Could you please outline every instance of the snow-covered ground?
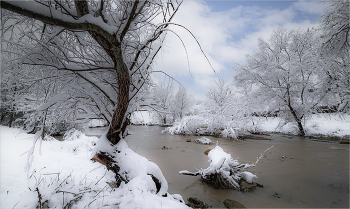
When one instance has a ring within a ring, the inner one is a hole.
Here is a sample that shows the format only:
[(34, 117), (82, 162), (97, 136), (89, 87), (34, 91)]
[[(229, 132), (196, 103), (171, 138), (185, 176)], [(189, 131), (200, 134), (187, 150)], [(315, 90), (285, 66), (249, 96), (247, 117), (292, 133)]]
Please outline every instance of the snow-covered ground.
[(131, 122), (132, 124), (143, 125), (149, 125), (154, 124), (154, 121), (152, 119), (152, 113), (148, 111), (136, 111), (132, 113), (131, 118)]
[[(100, 164), (91, 161), (91, 153), (95, 146), (98, 140), (96, 137), (89, 137), (84, 134), (71, 134), (66, 137), (70, 137), (74, 140), (56, 141), (58, 140), (42, 141), (41, 146), (41, 156), (40, 153), (40, 142), (38, 142), (34, 150), (34, 160), (28, 173), (25, 170), (27, 159), (27, 152), (32, 145), (34, 135), (26, 134), (17, 129), (0, 126), (1, 153), (0, 174), (0, 208), (37, 208), (39, 199), (38, 196), (38, 190), (41, 195), (41, 202), (43, 206), (47, 206), (51, 208), (62, 208), (68, 204), (74, 204), (72, 208), (175, 208), (187, 208), (187, 206), (179, 201), (182, 199), (180, 195), (169, 195), (165, 197), (155, 193), (156, 189), (154, 183), (149, 175), (139, 175), (133, 176), (127, 184), (123, 184), (118, 188), (113, 189), (106, 183), (115, 181), (113, 173)], [(127, 153), (140, 160), (148, 160), (134, 153)], [(123, 151), (128, 151), (127, 146)], [(45, 199), (50, 201), (45, 203)], [(74, 199), (78, 201), (74, 203)]]
[[(311, 118), (305, 121), (304, 126), (307, 135), (319, 135), (317, 134), (332, 136), (341, 136), (350, 135), (350, 115), (328, 114), (316, 114), (311, 116)], [(276, 128), (280, 125), (280, 118), (275, 118), (267, 117), (269, 118), (260, 117), (254, 122), (258, 122), (258, 130), (265, 132), (278, 132), (296, 134), (297, 132), (297, 127), (292, 124), (286, 124), (280, 128)]]
[[(166, 131), (172, 134), (210, 134), (214, 124), (219, 127), (216, 130), (215, 134), (227, 138), (236, 138), (236, 135), (252, 132), (276, 132), (297, 135), (298, 133), (298, 129), (295, 123), (290, 123), (284, 124), (280, 117), (253, 117), (238, 121), (216, 121), (215, 124), (209, 122), (213, 119), (195, 115), (193, 116), (186, 116), (180, 121), (174, 123), (173, 127), (169, 127)], [(344, 137), (345, 136), (350, 135), (350, 115), (344, 114), (315, 114), (303, 122), (304, 129), (307, 136), (315, 136), (319, 135)]]

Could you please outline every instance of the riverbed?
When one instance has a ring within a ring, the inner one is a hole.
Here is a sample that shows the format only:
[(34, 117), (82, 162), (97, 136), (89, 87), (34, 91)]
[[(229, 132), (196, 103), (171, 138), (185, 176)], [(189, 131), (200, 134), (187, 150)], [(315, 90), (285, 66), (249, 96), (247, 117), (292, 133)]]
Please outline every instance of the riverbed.
[[(336, 143), (315, 141), (303, 137), (274, 134), (269, 136), (263, 136), (268, 140), (259, 140), (247, 139), (243, 141), (228, 140), (223, 138), (209, 137), (215, 144), (211, 145), (204, 145), (193, 142), (198, 136), (184, 136), (161, 133), (164, 128), (157, 126), (128, 126), (132, 134), (125, 138), (130, 148), (139, 154), (156, 163), (162, 171), (169, 184), (169, 194), (181, 194), (185, 200), (190, 197), (195, 197), (205, 202), (215, 208), (224, 208), (223, 201), (227, 199), (232, 199), (242, 204), (248, 208), (282, 208), (289, 207), (296, 208), (300, 207), (305, 208), (349, 208), (349, 145)], [(183, 170), (196, 171), (196, 169), (209, 167), (208, 158), (204, 153), (206, 149), (215, 147), (216, 142), (226, 152), (241, 163), (252, 163), (269, 147), (274, 146), (260, 161), (256, 166), (248, 170), (259, 177), (257, 182), (265, 186), (252, 192), (243, 192), (227, 189), (216, 189), (200, 181), (200, 177), (179, 175), (179, 171)], [(185, 142), (190, 138), (192, 142)], [(163, 145), (169, 149), (162, 149)]]

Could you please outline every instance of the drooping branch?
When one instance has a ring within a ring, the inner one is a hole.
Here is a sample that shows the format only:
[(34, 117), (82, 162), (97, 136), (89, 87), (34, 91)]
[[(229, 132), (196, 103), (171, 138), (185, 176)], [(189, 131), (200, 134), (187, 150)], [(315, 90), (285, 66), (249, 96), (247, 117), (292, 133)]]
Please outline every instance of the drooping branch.
[(0, 5), (1, 7), (2, 8), (13, 12), (21, 15), (41, 21), (46, 24), (58, 26), (73, 30), (92, 31), (98, 32), (103, 34), (105, 37), (109, 37), (111, 41), (117, 44), (118, 43), (114, 37), (108, 32), (98, 25), (92, 23), (86, 22), (80, 22), (82, 21), (72, 19), (72, 21), (66, 21), (42, 14), (39, 13), (34, 11), (17, 6), (11, 2), (11, 3), (4, 1), (2, 1)]

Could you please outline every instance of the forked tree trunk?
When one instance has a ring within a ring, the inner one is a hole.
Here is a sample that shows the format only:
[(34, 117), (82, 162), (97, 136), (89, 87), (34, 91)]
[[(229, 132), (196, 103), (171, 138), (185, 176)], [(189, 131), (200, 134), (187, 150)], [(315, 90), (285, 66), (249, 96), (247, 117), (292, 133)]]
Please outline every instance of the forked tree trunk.
[(118, 102), (107, 134), (107, 139), (114, 145), (118, 143), (121, 139), (124, 134), (129, 121), (125, 116), (126, 114), (129, 103), (129, 93), (130, 81), (129, 76), (126, 72), (126, 76), (124, 73), (124, 75), (118, 74)]

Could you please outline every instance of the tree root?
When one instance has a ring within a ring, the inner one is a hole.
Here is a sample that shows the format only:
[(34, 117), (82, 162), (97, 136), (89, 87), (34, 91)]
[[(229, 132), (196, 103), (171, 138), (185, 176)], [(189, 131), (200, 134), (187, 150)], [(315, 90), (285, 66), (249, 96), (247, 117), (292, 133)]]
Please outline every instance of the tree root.
[[(94, 157), (91, 160), (98, 162), (106, 166), (107, 169), (110, 170), (116, 174), (116, 182), (113, 182), (113, 186), (114, 188), (118, 188), (122, 182), (128, 183), (128, 180), (123, 177), (123, 176), (119, 174), (120, 168), (117, 164), (116, 162), (111, 155), (105, 152), (99, 152), (101, 153), (96, 153)], [(151, 174), (146, 174), (149, 175), (150, 175), (155, 184), (157, 189), (157, 194), (160, 190), (161, 186), (161, 182), (155, 176)]]
[(107, 170), (110, 170), (116, 174), (116, 186), (119, 187), (122, 181), (123, 182), (128, 183), (128, 182), (124, 177), (119, 174), (120, 168), (116, 163), (112, 156), (105, 152), (99, 152), (101, 153), (96, 153), (94, 157), (91, 160), (98, 162), (106, 166)]

